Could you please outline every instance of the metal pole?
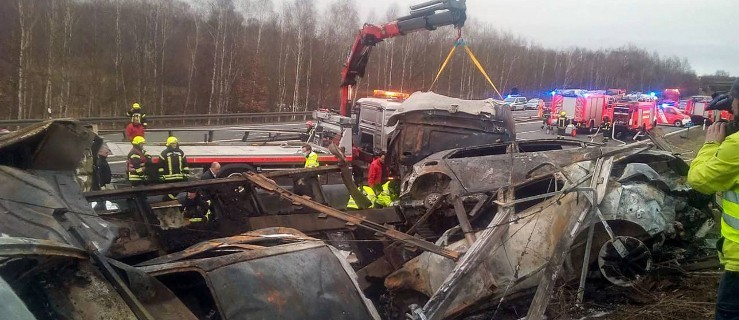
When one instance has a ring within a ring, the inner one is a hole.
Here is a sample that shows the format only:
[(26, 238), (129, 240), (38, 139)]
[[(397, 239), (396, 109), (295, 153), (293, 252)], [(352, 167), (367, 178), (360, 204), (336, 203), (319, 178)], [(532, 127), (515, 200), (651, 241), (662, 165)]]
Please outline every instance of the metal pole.
[[(581, 275), (580, 280), (577, 297), (576, 305), (580, 306), (582, 303), (584, 298), (584, 294), (587, 276), (589, 269), (590, 253), (592, 248), (592, 244), (594, 233), (595, 221), (593, 221), (595, 216), (594, 212), (594, 208), (598, 208), (596, 205), (592, 205), (591, 208), (588, 221), (589, 225), (587, 238), (582, 265)], [(596, 191), (593, 188), (593, 199), (597, 199)]]

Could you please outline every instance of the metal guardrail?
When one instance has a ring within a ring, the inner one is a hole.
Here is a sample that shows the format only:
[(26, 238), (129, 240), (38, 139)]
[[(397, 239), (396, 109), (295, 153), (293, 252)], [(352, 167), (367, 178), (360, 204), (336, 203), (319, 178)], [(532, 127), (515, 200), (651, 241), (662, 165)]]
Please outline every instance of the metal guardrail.
[[(278, 112), (256, 113), (209, 114), (193, 114), (171, 115), (147, 115), (147, 119), (150, 123), (150, 127), (167, 127), (180, 124), (217, 125), (244, 123), (286, 122), (289, 121), (304, 121), (313, 115), (311, 110), (306, 112)], [(113, 125), (121, 125), (123, 128), (131, 119), (122, 115), (122, 117), (97, 117), (81, 118), (77, 120), (83, 123), (90, 124), (96, 124), (102, 127), (116, 127)], [(37, 123), (47, 119), (12, 119), (10, 120), (0, 120), (0, 127), (5, 127), (10, 126), (17, 127), (21, 127)]]

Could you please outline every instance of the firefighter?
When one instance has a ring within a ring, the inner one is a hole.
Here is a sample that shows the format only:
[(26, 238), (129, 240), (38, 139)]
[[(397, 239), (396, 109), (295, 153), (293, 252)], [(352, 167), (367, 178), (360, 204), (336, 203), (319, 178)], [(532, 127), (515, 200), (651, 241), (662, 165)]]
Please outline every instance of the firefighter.
[[(374, 208), (377, 198), (376, 194), (373, 188), (370, 187), (365, 185), (358, 189), (370, 202), (371, 204), (369, 208)], [(349, 199), (347, 205), (347, 209), (352, 210), (358, 210), (359, 208), (352, 196), (350, 194)]]
[(138, 136), (145, 137), (145, 127), (141, 123), (140, 119), (141, 119), (140, 115), (134, 114), (132, 117), (132, 121), (128, 124), (125, 130), (126, 138), (130, 143), (134, 137)]
[[(182, 150), (178, 147), (178, 139), (171, 135), (166, 141), (166, 149), (162, 151), (159, 157), (159, 167), (158, 171), (161, 179), (165, 182), (180, 182), (187, 181), (187, 174), (189, 174), (190, 169), (189, 169), (186, 156)], [(175, 194), (168, 194), (165, 198), (165, 200), (175, 200), (177, 199)]]
[(136, 116), (138, 116), (139, 122), (140, 120), (141, 125), (145, 126), (149, 125), (148, 124), (146, 120), (146, 114), (141, 107), (139, 103), (133, 103), (132, 107), (126, 114), (131, 120), (132, 124), (133, 123)]
[(612, 134), (612, 125), (609, 117), (605, 117), (603, 118), (603, 122), (601, 125), (601, 129), (603, 137), (603, 142), (608, 142)]
[(306, 122), (306, 126), (305, 141), (307, 142), (311, 141), (315, 132), (315, 127), (316, 129), (315, 123), (312, 121), (308, 121)]
[(304, 168), (312, 168), (319, 167), (320, 165), (318, 160), (318, 156), (312, 149), (311, 145), (309, 144), (304, 144), (301, 149), (306, 159)]
[(558, 135), (565, 135), (565, 131), (567, 124), (566, 112), (565, 111), (561, 111), (558, 116), (557, 119), (557, 125)]
[(145, 139), (140, 136), (132, 138), (132, 148), (127, 157), (127, 169), (128, 179), (132, 186), (137, 186), (147, 182), (147, 177), (146, 170), (147, 165), (151, 164), (151, 158), (144, 150)]
[(211, 201), (205, 199), (200, 192), (188, 191), (185, 199), (181, 203), (184, 209), (183, 215), (185, 219), (192, 223), (198, 223), (207, 222), (211, 220), (211, 209), (210, 211)]
[(382, 185), (382, 190), (377, 196), (376, 202), (376, 206), (381, 207), (390, 207), (397, 199), (399, 192), (399, 186), (396, 180), (390, 179)]
[[(739, 319), (739, 182), (739, 134), (735, 133), (726, 136), (727, 122), (719, 122), (711, 125), (706, 131), (705, 142), (695, 158), (691, 163), (688, 175), (688, 183), (696, 190), (705, 194), (711, 194), (722, 191), (722, 204), (721, 233), (722, 237), (717, 244), (718, 254), (725, 271), (719, 284), (716, 308), (716, 319)], [(739, 78), (734, 83), (730, 92), (731, 104), (731, 111), (735, 116), (739, 114)]]

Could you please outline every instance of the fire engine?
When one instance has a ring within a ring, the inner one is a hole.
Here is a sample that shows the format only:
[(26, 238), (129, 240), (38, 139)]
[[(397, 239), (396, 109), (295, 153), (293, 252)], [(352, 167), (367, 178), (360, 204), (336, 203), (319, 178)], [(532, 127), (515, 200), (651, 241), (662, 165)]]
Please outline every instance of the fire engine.
[(658, 100), (658, 103), (661, 107), (670, 106), (676, 107), (677, 105), (680, 100), (680, 93), (679, 89), (666, 89), (662, 92), (661, 96), (661, 99)]
[(573, 125), (578, 129), (587, 129), (594, 132), (601, 125), (606, 107), (616, 100), (604, 91), (590, 91), (574, 89), (572, 90), (563, 90), (555, 91), (552, 100), (551, 108), (552, 119), (556, 118), (563, 110), (566, 114), (566, 118), (571, 119)]
[(656, 106), (656, 98), (649, 95), (639, 94), (625, 95), (621, 100), (615, 102), (607, 115), (612, 119), (613, 129), (616, 134), (644, 132), (652, 129), (656, 124), (657, 107)]
[(694, 124), (703, 124), (708, 115), (705, 109), (711, 101), (711, 96), (693, 96), (688, 99), (685, 110), (685, 113), (689, 115), (691, 119)]

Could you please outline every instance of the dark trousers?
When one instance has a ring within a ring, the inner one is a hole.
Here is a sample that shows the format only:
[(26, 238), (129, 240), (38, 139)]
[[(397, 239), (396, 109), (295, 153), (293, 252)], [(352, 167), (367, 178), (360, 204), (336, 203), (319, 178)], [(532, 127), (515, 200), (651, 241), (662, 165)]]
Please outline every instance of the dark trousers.
[(721, 279), (719, 286), (716, 307), (716, 320), (720, 320), (739, 319), (739, 272), (725, 271)]

